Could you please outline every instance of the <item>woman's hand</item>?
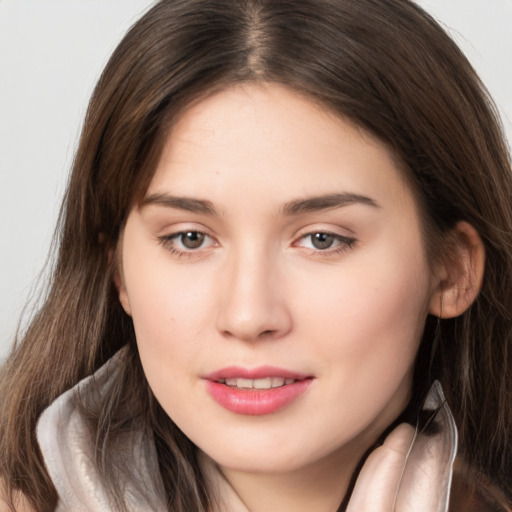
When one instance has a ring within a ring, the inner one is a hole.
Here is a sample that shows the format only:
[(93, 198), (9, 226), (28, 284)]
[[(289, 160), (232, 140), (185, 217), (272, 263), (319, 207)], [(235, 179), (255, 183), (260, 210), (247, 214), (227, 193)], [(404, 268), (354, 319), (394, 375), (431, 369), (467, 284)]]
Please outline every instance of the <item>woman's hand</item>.
[[(388, 435), (383, 445), (375, 449), (369, 456), (362, 469), (358, 478), (348, 506), (345, 512), (394, 512), (395, 503), (406, 460), (414, 436), (415, 428), (405, 423), (400, 425)], [(395, 511), (399, 512), (411, 512), (409, 511)]]

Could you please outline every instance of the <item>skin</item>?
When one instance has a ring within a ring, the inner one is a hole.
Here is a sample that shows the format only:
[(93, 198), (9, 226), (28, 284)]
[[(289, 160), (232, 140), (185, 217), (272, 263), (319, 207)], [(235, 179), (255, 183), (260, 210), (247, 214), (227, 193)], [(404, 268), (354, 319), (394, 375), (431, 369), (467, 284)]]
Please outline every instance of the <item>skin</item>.
[[(116, 282), (123, 307), (133, 319), (140, 356), (149, 384), (163, 408), (190, 439), (219, 465), (221, 471), (251, 512), (269, 510), (292, 511), (335, 511), (345, 494), (349, 480), (362, 455), (404, 408), (410, 398), (413, 363), (428, 312), (439, 313), (440, 298), (471, 273), (450, 270), (441, 265), (432, 270), (425, 254), (416, 202), (387, 147), (366, 133), (291, 90), (274, 84), (245, 84), (211, 95), (185, 111), (172, 129), (145, 200), (130, 211), (120, 243), (120, 270)], [(233, 365), (251, 368), (269, 364), (312, 376), (312, 383), (301, 396), (277, 412), (255, 417), (225, 410), (207, 393), (205, 374)], [(411, 432), (403, 430), (376, 454), (365, 474), (379, 474), (390, 460), (398, 476)], [(483, 263), (483, 254), (471, 250), (478, 246), (471, 227), (461, 223), (461, 261)], [(348, 194), (356, 201), (308, 210), (297, 206), (303, 199)], [(463, 309), (472, 301), (467, 292), (463, 301), (446, 300), (444, 317)], [(315, 248), (315, 233), (332, 234), (330, 247)], [(374, 503), (384, 503), (374, 491), (375, 502), (355, 509), (378, 511)], [(198, 200), (202, 203), (177, 201), (170, 196)], [(195, 232), (191, 239), (179, 233)], [(189, 247), (201, 235), (198, 247)]]

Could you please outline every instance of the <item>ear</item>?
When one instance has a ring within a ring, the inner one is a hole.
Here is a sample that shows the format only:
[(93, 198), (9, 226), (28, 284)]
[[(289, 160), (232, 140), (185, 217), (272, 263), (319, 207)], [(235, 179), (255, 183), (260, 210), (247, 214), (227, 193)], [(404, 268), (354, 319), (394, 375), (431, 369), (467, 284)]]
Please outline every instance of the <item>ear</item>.
[(437, 287), (430, 300), (429, 313), (440, 318), (454, 318), (465, 312), (475, 300), (481, 288), (484, 273), (485, 259), (485, 250), (482, 240), (473, 226), (461, 220), (453, 229), (449, 236), (451, 246), (444, 260), (440, 266), (440, 277)]
[(118, 249), (110, 249), (108, 254), (109, 258), (109, 262), (115, 261), (115, 269), (113, 275), (113, 281), (118, 293), (118, 297), (121, 304), (125, 312), (131, 317), (131, 309), (128, 296), (125, 285), (124, 281), (124, 277), (122, 271), (122, 263), (121, 252), (118, 244)]

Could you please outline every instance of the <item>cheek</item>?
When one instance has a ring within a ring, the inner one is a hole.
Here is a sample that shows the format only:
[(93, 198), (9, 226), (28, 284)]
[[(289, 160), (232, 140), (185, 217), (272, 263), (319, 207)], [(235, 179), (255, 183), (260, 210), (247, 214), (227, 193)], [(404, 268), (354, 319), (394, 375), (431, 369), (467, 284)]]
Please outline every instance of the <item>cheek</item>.
[[(345, 432), (348, 436), (372, 427), (377, 433), (393, 421), (406, 405), (410, 397), (414, 362), (426, 319), (429, 290), (428, 269), (422, 258), (412, 254), (407, 266), (396, 264), (396, 255), (390, 255), (387, 259), (383, 253), (378, 265), (366, 265), (364, 261), (359, 265), (351, 265), (348, 273), (340, 270), (338, 276), (323, 279), (320, 273), (309, 284), (310, 293), (300, 326), (302, 340), (315, 340), (313, 348), (309, 347), (311, 357), (318, 363), (317, 368), (322, 377), (323, 391), (319, 408), (323, 403), (330, 411), (330, 420), (335, 427), (331, 432)], [(311, 418), (311, 429), (322, 429), (325, 418)]]
[(179, 266), (169, 264), (169, 257), (161, 247), (145, 247), (141, 244), (132, 244), (130, 252), (124, 260), (124, 273), (137, 342), (142, 357), (149, 355), (158, 361), (166, 360), (171, 361), (176, 359), (176, 355), (193, 358), (201, 329), (211, 316), (212, 302), (204, 286), (200, 286), (188, 272)]
[(317, 332), (318, 350), (322, 352), (327, 361), (330, 357), (344, 364), (346, 379), (357, 376), (377, 370), (391, 374), (399, 369), (402, 373), (411, 365), (418, 347), (428, 310), (429, 291), (429, 271), (422, 254), (417, 251), (409, 251), (407, 258), (400, 258), (400, 251), (391, 251), (383, 249), (366, 258), (356, 259), (339, 268), (336, 275), (319, 273), (308, 283), (309, 295), (303, 318), (303, 328)]
[(206, 296), (190, 285), (190, 280), (184, 279), (183, 273), (170, 273), (167, 265), (158, 265), (153, 259), (153, 264), (148, 268), (141, 269), (135, 264), (135, 271), (131, 276), (129, 293), (131, 298), (132, 317), (135, 331), (138, 350), (143, 369), (151, 389), (162, 406), (175, 421), (183, 417), (185, 422), (196, 414), (198, 405), (188, 397), (198, 389), (197, 361), (203, 357), (204, 346), (201, 346), (201, 330), (209, 314), (209, 304)]

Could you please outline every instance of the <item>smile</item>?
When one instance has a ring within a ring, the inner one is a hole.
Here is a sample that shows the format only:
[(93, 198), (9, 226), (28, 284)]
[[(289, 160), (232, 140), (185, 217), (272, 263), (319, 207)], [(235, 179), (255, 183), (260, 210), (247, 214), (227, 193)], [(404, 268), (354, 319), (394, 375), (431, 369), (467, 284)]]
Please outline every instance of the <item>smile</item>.
[(296, 379), (280, 377), (269, 377), (265, 378), (254, 379), (238, 378), (229, 378), (216, 380), (217, 382), (234, 388), (247, 390), (254, 389), (269, 389), (278, 388), (283, 386), (292, 384), (297, 381)]
[(230, 412), (243, 415), (267, 415), (279, 411), (298, 399), (309, 387), (314, 380), (311, 376), (273, 367), (262, 367), (254, 369), (249, 369), (238, 367), (229, 367), (210, 374), (205, 377), (207, 391), (214, 401)]

